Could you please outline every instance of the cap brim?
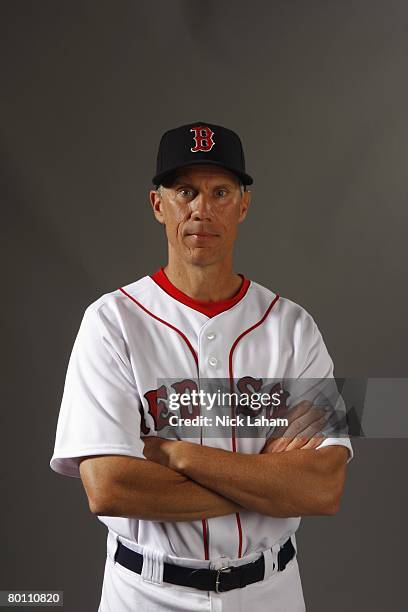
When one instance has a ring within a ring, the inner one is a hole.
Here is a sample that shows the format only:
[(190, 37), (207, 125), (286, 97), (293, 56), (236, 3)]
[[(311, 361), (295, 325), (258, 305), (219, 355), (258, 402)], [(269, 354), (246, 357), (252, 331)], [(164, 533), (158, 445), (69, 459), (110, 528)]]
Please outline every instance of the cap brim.
[(159, 185), (165, 178), (170, 176), (177, 171), (188, 166), (201, 164), (204, 165), (215, 165), (227, 169), (238, 177), (244, 185), (249, 185), (253, 184), (253, 180), (251, 176), (245, 173), (243, 173), (222, 163), (218, 162), (214, 160), (204, 160), (199, 159), (190, 161), (186, 164), (180, 165), (173, 168), (167, 170), (163, 173), (155, 175), (152, 180), (153, 185)]

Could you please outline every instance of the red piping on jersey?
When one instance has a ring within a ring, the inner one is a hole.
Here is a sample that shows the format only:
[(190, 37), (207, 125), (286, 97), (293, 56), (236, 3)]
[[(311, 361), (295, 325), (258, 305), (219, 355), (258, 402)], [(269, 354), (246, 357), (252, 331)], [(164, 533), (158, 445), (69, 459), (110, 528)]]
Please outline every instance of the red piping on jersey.
[[(232, 394), (234, 386), (233, 367), (233, 353), (239, 341), (247, 334), (263, 323), (266, 318), (279, 298), (280, 297), (277, 293), (275, 297), (260, 320), (239, 335), (236, 339), (231, 347), (229, 355), (229, 366), (230, 388)], [(236, 517), (239, 539), (238, 558), (242, 558), (242, 542), (243, 542), (241, 521), (239, 512), (236, 512)], [(236, 453), (236, 439), (235, 426), (232, 426), (232, 451)], [(235, 411), (234, 404), (231, 402), (231, 416), (235, 417)]]
[(154, 314), (145, 307), (132, 296), (126, 292), (123, 288), (119, 288), (119, 290), (135, 303), (148, 314), (165, 325), (169, 327), (178, 333), (183, 339), (187, 345), (190, 351), (194, 358), (197, 367), (198, 369), (198, 357), (193, 347), (188, 339), (183, 332), (174, 326)]
[(208, 531), (208, 524), (206, 519), (202, 519), (203, 540), (204, 544), (204, 551), (205, 559), (209, 561), (209, 552)]
[[(177, 332), (187, 345), (190, 351), (194, 358), (196, 364), (197, 370), (197, 376), (198, 374), (198, 357), (196, 352), (188, 339), (184, 333), (180, 330), (151, 312), (132, 296), (128, 293), (122, 288), (118, 289), (144, 311), (152, 317), (170, 328)], [(203, 534), (204, 552), (205, 560), (209, 560), (208, 530), (208, 525), (206, 519), (202, 519), (202, 528)], [(200, 443), (202, 446), (202, 433), (200, 430)]]

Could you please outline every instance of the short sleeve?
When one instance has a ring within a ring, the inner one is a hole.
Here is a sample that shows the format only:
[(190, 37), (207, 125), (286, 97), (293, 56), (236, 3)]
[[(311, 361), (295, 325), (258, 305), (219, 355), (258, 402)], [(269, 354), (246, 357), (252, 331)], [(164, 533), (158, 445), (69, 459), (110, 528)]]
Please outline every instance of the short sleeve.
[[(294, 386), (297, 399), (308, 399), (317, 404), (316, 400), (322, 392), (325, 397), (331, 398), (331, 402), (336, 412), (338, 422), (346, 423), (346, 409), (342, 398), (338, 391), (334, 376), (334, 366), (325, 344), (321, 333), (312, 317), (308, 314), (302, 329), (301, 341), (303, 345), (302, 357), (297, 375), (300, 380), (296, 380)], [(338, 429), (335, 436), (327, 435), (317, 449), (332, 445), (339, 445), (347, 447), (349, 451), (348, 464), (355, 455), (349, 438), (344, 432), (344, 428), (341, 434)]]
[(113, 317), (105, 313), (102, 306), (95, 307), (95, 302), (86, 309), (70, 356), (57, 425), (54, 450), (50, 463), (51, 469), (67, 476), (79, 477), (79, 457), (100, 454), (122, 454), (144, 459), (143, 452), (144, 445), (140, 437), (140, 400), (137, 390), (124, 339), (120, 331), (120, 325), (114, 322)]

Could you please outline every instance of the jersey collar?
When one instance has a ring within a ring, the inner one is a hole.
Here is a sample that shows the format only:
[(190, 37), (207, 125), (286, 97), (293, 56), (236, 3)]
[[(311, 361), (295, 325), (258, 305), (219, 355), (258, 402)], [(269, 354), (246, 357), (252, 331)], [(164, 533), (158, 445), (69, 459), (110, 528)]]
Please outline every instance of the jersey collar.
[(189, 296), (174, 286), (168, 278), (164, 271), (163, 265), (150, 277), (168, 294), (178, 301), (196, 310), (209, 317), (212, 317), (232, 307), (243, 298), (247, 291), (250, 284), (249, 280), (245, 278), (243, 274), (239, 274), (243, 280), (240, 288), (236, 294), (230, 298), (214, 302), (203, 301), (197, 300)]

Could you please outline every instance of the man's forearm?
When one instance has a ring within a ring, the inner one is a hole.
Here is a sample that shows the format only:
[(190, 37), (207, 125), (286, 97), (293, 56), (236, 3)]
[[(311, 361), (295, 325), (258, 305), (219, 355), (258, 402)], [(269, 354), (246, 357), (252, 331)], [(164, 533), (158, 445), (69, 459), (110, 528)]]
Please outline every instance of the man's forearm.
[(332, 514), (336, 512), (344, 483), (347, 448), (335, 446), (314, 450), (296, 450), (266, 454), (241, 454), (205, 446), (199, 446), (184, 442), (179, 442), (173, 448), (175, 452), (170, 454), (170, 465), (184, 475), (241, 505), (246, 509), (270, 516), (283, 517), (324, 514)]
[(81, 477), (87, 475), (82, 478), (88, 495), (92, 512), (99, 515), (134, 517), (154, 521), (190, 521), (227, 515), (243, 509), (237, 503), (193, 481), (187, 476), (151, 461), (123, 456), (108, 457), (102, 456), (92, 459), (92, 464), (81, 466)]

